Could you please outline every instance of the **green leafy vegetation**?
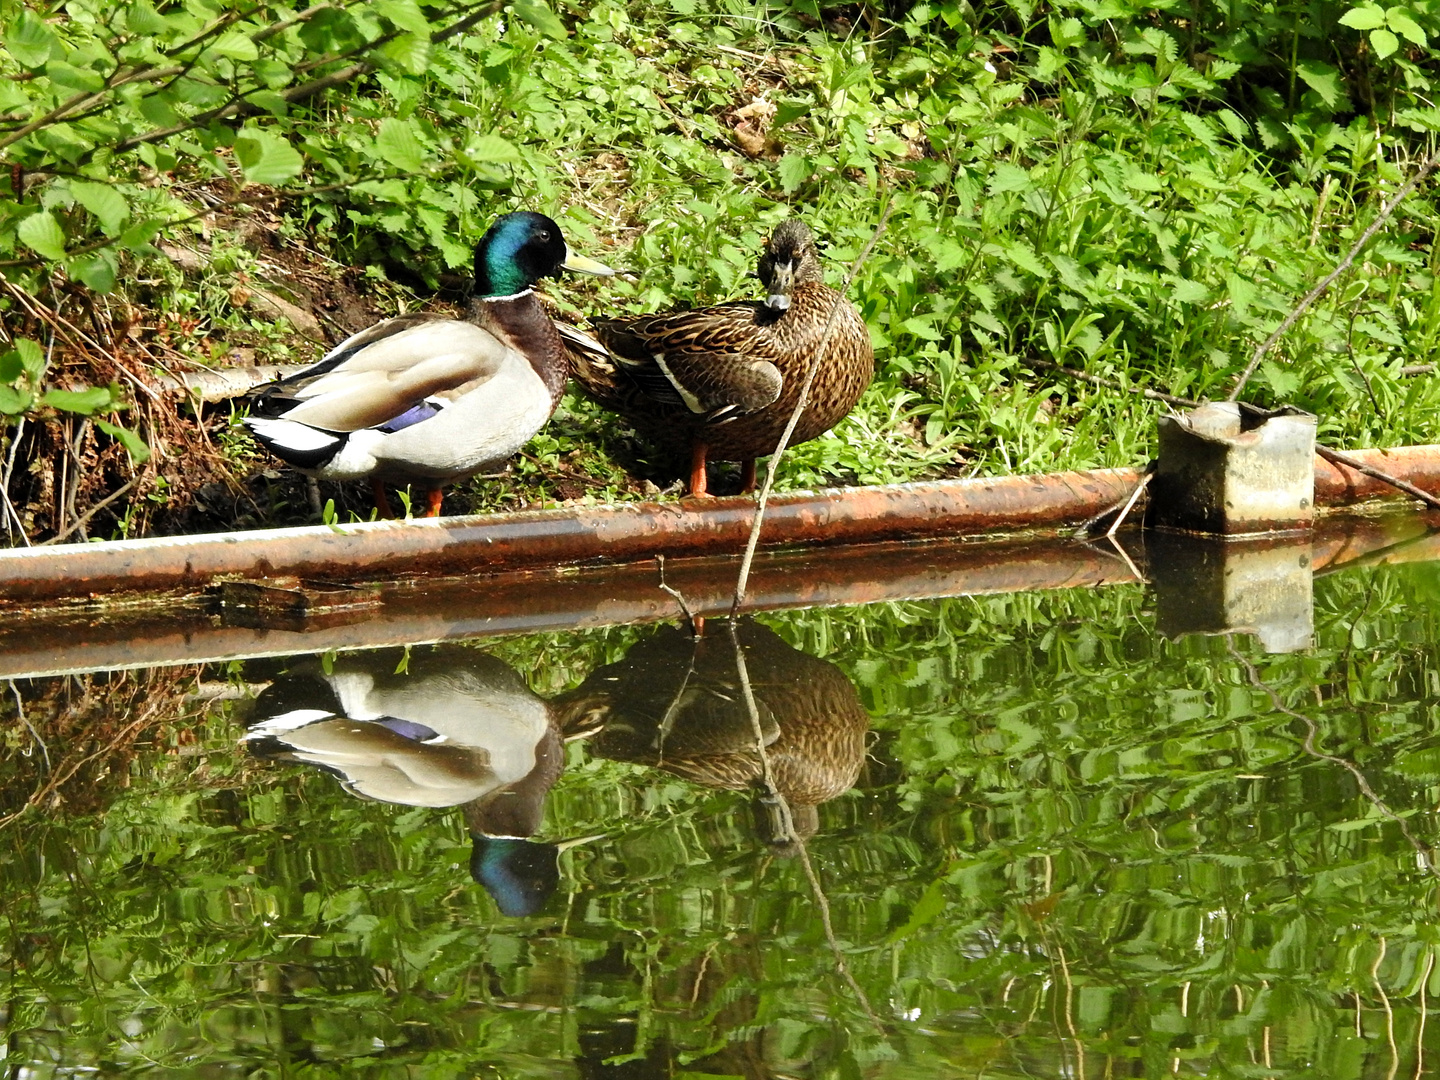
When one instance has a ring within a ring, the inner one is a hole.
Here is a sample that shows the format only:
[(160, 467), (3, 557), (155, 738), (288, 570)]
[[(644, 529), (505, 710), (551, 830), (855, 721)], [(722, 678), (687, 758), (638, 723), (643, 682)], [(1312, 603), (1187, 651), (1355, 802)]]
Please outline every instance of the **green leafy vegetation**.
[[(1131, 587), (798, 612), (767, 619), (791, 645), (836, 665), (856, 686), (876, 732), (858, 787), (823, 806), (809, 851), (853, 985), (839, 973), (802, 865), (757, 843), (747, 792), (711, 790), (571, 744), (539, 838), (588, 840), (563, 855), (560, 890), (537, 916), (507, 919), (468, 877), (469, 843), (458, 813), (361, 802), (320, 771), (243, 759), (235, 742), (252, 689), (277, 675), (279, 661), (26, 682), (0, 702), (8, 750), (0, 760), (0, 810), (32, 806), (0, 829), (0, 973), (11, 1071), (189, 1072), (578, 1075), (704, 1075), (910, 1078), (947, 1068), (961, 1075), (1414, 1075), (1437, 1048), (1428, 1000), (1440, 991), (1434, 911), (1440, 740), (1440, 576), (1428, 565), (1346, 572), (1316, 580), (1316, 648), (1266, 657), (1246, 638), (1159, 638), (1145, 592)], [(485, 642), (547, 698), (569, 690), (653, 631), (631, 627)], [(1285, 706), (1316, 724), (1315, 738), (1250, 678), (1247, 661)], [(1358, 788), (1354, 765), (1386, 809)]]
[[(162, 481), (177, 504), (215, 477), (190, 475), (202, 454), (145, 464), (134, 448), (185, 441), (176, 428), (224, 422), (166, 404), (137, 409), (159, 366), (312, 357), (315, 345), (252, 307), (253, 286), (283, 291), (303, 261), (335, 282), (285, 301), (321, 317), (309, 336), (333, 339), (376, 315), (454, 292), (467, 275), (472, 243), (500, 211), (529, 206), (560, 218), (574, 246), (625, 267), (634, 277), (601, 285), (555, 284), (556, 300), (570, 313), (661, 309), (745, 294), (764, 232), (789, 213), (803, 213), (825, 242), (837, 282), (891, 205), (886, 232), (850, 287), (877, 344), (878, 378), (850, 421), (791, 455), (783, 483), (865, 482), (1135, 463), (1149, 453), (1155, 407), (1115, 387), (1153, 387), (1189, 397), (1225, 396), (1254, 349), (1357, 238), (1435, 145), (1433, 5), (1279, 1), (1214, 6), (1070, 0), (1047, 7), (940, 2), (851, 6), (642, 3), (463, 5), (333, 2), (299, 10), (276, 4), (9, 1), (0, 7), (0, 290), (8, 350), (0, 360), (0, 408), (31, 469), (3, 477), (16, 506), (37, 504), (53, 449), (89, 431), (97, 455), (125, 429), (127, 452), (94, 497), (133, 477), (132, 500), (152, 496)], [(1320, 415), (1322, 437), (1340, 446), (1428, 442), (1440, 391), (1427, 363), (1438, 339), (1434, 197), (1422, 187), (1270, 354), (1245, 394), (1260, 404), (1288, 401)], [(677, 474), (591, 406), (571, 398), (552, 449), (507, 485), (482, 480), (461, 500), (468, 508), (634, 493)], [(111, 398), (74, 413), (48, 393), (115, 384)], [(25, 519), (32, 532), (63, 532), (79, 507)], [(173, 316), (177, 265), (202, 310)], [(263, 458), (231, 458), (216, 468), (227, 484)], [(242, 237), (240, 266), (225, 267), (224, 232)], [(568, 481), (550, 472), (563, 455), (584, 459)], [(1082, 384), (1054, 366), (1084, 370), (1109, 385)], [(163, 527), (197, 527), (176, 510)], [(341, 285), (360, 311), (336, 306)]]

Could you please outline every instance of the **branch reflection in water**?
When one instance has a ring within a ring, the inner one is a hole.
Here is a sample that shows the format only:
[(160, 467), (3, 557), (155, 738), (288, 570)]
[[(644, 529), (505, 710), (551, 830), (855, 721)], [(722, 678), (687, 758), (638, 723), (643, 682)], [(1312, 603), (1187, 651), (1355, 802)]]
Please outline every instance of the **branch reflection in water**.
[[(819, 827), (818, 806), (852, 788), (861, 772), (870, 720), (848, 678), (831, 663), (795, 650), (768, 628), (746, 621), (735, 627), (755, 699), (762, 747), (746, 703), (732, 637), (722, 630), (697, 639), (668, 625), (635, 645), (622, 660), (596, 669), (580, 686), (548, 701), (533, 692), (510, 666), (492, 656), (459, 644), (300, 660), (262, 692), (244, 742), (256, 756), (302, 763), (329, 771), (356, 797), (415, 807), (461, 807), (474, 844), (470, 871), (507, 917), (537, 914), (559, 884), (559, 852), (586, 839), (541, 843), (545, 798), (564, 768), (564, 741), (588, 738), (593, 755), (655, 767), (705, 787), (753, 792), (757, 835), (777, 853), (790, 854)], [(774, 786), (764, 781), (767, 757)]]

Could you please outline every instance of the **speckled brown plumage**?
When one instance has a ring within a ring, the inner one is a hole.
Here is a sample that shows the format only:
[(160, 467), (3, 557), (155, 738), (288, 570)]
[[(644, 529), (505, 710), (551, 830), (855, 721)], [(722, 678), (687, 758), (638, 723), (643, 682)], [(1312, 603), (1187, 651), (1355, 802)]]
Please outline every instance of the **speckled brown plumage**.
[(794, 218), (777, 227), (759, 261), (758, 272), (770, 298), (766, 301), (739, 301), (706, 308), (594, 321), (594, 341), (560, 328), (571, 350), (575, 378), (593, 399), (628, 418), (646, 438), (669, 449), (692, 453), (702, 491), (705, 458), (747, 462), (772, 453), (796, 404), (809, 367), (823, 339), (825, 346), (808, 403), (787, 445), (808, 441), (828, 430), (851, 411), (873, 375), (873, 353), (865, 323), (851, 303), (824, 283), (811, 232)]
[[(580, 687), (554, 701), (562, 731), (600, 729), (591, 744), (600, 756), (649, 764), (708, 787), (743, 790), (755, 787), (763, 774), (753, 728), (744, 700), (732, 642), (724, 620), (711, 620), (701, 640), (668, 626), (634, 646), (621, 661), (595, 670)], [(861, 770), (870, 720), (852, 683), (836, 665), (794, 649), (767, 627), (746, 621), (737, 628), (761, 722), (761, 732), (777, 789), (789, 802), (799, 836), (812, 834), (818, 819), (813, 808), (852, 788)]]

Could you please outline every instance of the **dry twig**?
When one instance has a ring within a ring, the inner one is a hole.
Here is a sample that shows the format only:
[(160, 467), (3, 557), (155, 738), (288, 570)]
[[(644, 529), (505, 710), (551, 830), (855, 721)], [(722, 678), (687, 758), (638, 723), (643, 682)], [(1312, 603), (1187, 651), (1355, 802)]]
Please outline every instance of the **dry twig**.
[(768, 460), (765, 479), (756, 501), (756, 510), (737, 580), (731, 611), (732, 618), (737, 615), (744, 598), (769, 496), (783, 455), (800, 417), (807, 406), (810, 393), (841, 305), (848, 302), (846, 294), (856, 275), (885, 229), (894, 206), (892, 200), (886, 206), (871, 236), (852, 264), (832, 306), (819, 342), (814, 351), (808, 371), (795, 406), (774, 452)]
[(1352, 457), (1319, 444), (1315, 448), (1316, 454), (1330, 462), (1372, 477), (1390, 485), (1436, 509), (1440, 509), (1440, 499), (1415, 485), (1386, 473)]
[(1425, 178), (1440, 162), (1440, 152), (1436, 152), (1424, 161), (1416, 172), (1382, 208), (1375, 220), (1365, 229), (1339, 264), (1304, 297), (1266, 340), (1256, 350), (1247, 366), (1238, 379), (1227, 400), (1237, 401), (1239, 396), (1264, 357), (1316, 299), (1320, 297), (1341, 274), (1348, 270), (1368, 242), (1390, 218), (1396, 208)]

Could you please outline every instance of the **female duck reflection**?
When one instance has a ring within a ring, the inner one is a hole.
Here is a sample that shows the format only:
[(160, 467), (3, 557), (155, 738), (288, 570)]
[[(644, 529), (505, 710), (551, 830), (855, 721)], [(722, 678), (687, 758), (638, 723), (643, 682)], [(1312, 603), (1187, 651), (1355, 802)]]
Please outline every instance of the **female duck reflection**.
[[(470, 871), (507, 916), (537, 913), (558, 884), (558, 845), (531, 842), (542, 821), (544, 798), (561, 772), (564, 740), (594, 736), (592, 748), (599, 756), (651, 765), (705, 786), (737, 790), (761, 787), (762, 766), (730, 636), (718, 620), (701, 640), (667, 626), (635, 645), (621, 661), (596, 670), (577, 688), (546, 702), (504, 662), (468, 647), (444, 646), (412, 653), (402, 673), (395, 652), (352, 654), (337, 658), (327, 675), (316, 661), (298, 668), (266, 688), (256, 705), (259, 719), (244, 737), (255, 754), (316, 765), (337, 775), (352, 795), (405, 805), (438, 807), (462, 805), (474, 843)], [(790, 808), (789, 827), (774, 800), (763, 794), (756, 800), (758, 830), (765, 841), (782, 849), (816, 832), (818, 805), (853, 787), (862, 765), (869, 719), (847, 677), (831, 663), (795, 650), (765, 626), (746, 622), (737, 628), (775, 786)]]

